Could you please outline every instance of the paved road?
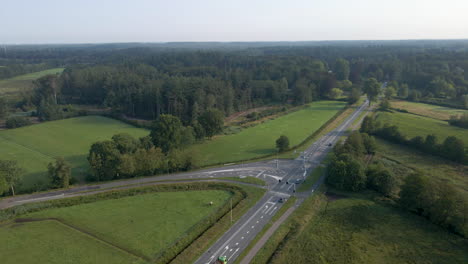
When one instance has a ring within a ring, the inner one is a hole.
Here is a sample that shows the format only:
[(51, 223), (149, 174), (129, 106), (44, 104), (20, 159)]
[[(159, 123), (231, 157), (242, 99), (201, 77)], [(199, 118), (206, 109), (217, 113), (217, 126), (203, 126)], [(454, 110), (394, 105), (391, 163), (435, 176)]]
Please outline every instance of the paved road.
[[(362, 111), (365, 110), (368, 104), (366, 101), (342, 123), (335, 129), (323, 136), (308, 148), (295, 160), (280, 160), (278, 166), (285, 174), (281, 177), (272, 177), (265, 173), (259, 176), (273, 178), (277, 181), (269, 184), (269, 190), (261, 200), (252, 208), (238, 221), (194, 263), (201, 264), (207, 264), (214, 263), (219, 256), (226, 256), (230, 262), (233, 262), (270, 220), (283, 205), (279, 198), (287, 198), (292, 195), (296, 195), (296, 182), (306, 179), (306, 176), (321, 163), (333, 146), (341, 137), (346, 135), (346, 131), (350, 126), (359, 116)], [(324, 181), (324, 175), (312, 186), (310, 191), (298, 195), (299, 197), (298, 204), (294, 206), (290, 213), (308, 196), (312, 194)]]
[[(191, 172), (159, 176), (123, 180), (78, 187), (69, 189), (36, 194), (18, 196), (0, 200), (0, 210), (25, 203), (37, 202), (76, 196), (93, 194), (106, 191), (110, 189), (117, 189), (132, 188), (127, 185), (144, 185), (155, 184), (159, 181), (170, 180), (207, 180), (217, 178), (250, 176), (260, 178), (267, 182), (267, 193), (219, 239), (195, 263), (213, 263), (220, 255), (227, 256), (230, 262), (234, 261), (249, 244), (253, 238), (257, 235), (283, 205), (280, 199), (284, 199), (296, 194), (296, 181), (305, 179), (308, 174), (321, 163), (333, 146), (345, 132), (352, 123), (367, 106), (367, 100), (341, 124), (337, 128), (323, 136), (308, 148), (296, 160), (273, 160), (227, 166)], [(298, 194), (301, 201), (316, 190), (325, 178), (321, 177), (307, 193)]]

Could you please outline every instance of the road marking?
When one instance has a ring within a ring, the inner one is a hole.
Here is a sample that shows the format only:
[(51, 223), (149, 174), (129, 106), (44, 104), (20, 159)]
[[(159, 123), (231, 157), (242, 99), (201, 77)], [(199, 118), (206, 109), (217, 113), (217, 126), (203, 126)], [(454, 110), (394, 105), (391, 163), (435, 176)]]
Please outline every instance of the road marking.
[(278, 207), (274, 207), (274, 209), (268, 214), (271, 215), (272, 215), (272, 214), (277, 208)]
[(260, 173), (255, 176), (257, 178), (265, 172), (263, 171), (260, 172)]
[(253, 229), (254, 227), (255, 226), (250, 227)]
[[(263, 206), (257, 210), (240, 228), (225, 242), (223, 246), (224, 246), (228, 245), (231, 240), (249, 223), (258, 213), (259, 212), (260, 212), (263, 207)], [(216, 255), (221, 251), (223, 247), (222, 247), (216, 251), (214, 255)], [(268, 199), (267, 202), (268, 202), (274, 197), (272, 197)], [(249, 233), (249, 231), (246, 232)]]
[(247, 233), (248, 235), (250, 231), (247, 231)]
[(241, 237), (241, 240), (245, 239), (243, 238), (245, 237)]

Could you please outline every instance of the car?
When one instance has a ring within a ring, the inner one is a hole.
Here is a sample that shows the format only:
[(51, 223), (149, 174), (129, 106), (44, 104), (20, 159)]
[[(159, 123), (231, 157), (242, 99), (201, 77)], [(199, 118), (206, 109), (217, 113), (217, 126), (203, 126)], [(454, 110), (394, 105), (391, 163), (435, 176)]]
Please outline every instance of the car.
[(302, 180), (300, 179), (296, 179), (295, 183), (298, 184), (302, 183)]
[(283, 198), (279, 198), (278, 203), (283, 203), (284, 202)]
[(329, 143), (328, 145), (329, 147), (332, 146), (332, 143)]

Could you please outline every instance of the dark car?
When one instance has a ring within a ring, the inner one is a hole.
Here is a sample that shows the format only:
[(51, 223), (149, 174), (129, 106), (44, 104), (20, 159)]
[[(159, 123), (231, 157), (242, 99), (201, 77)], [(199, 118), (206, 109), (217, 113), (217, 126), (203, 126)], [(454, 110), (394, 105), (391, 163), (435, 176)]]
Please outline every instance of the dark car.
[(328, 146), (332, 146), (332, 143), (329, 143)]

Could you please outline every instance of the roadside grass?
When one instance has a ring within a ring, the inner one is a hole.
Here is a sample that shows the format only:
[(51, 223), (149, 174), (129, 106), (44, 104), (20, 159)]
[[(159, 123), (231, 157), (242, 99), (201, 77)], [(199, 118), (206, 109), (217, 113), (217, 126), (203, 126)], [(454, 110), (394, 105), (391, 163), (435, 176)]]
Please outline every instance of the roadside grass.
[(214, 179), (226, 180), (237, 181), (239, 182), (253, 184), (262, 186), (266, 186), (266, 182), (264, 180), (257, 178), (249, 176), (245, 176), (247, 177), (226, 177), (216, 178)]
[(420, 171), (424, 174), (431, 178), (442, 182), (446, 182), (459, 190), (468, 200), (468, 166), (456, 163), (431, 155), (426, 154), (408, 147), (391, 143), (382, 139), (376, 138), (377, 144), (377, 155), (379, 160), (384, 163), (385, 167), (390, 169), (398, 178), (401, 181), (409, 174), (416, 170)]
[(55, 68), (42, 71), (27, 74), (16, 76), (12, 78), (0, 80), (0, 95), (4, 96), (13, 97), (17, 96), (21, 89), (27, 89), (32, 88), (32, 81), (49, 74), (59, 74), (63, 72), (64, 68)]
[(72, 165), (72, 175), (80, 181), (83, 181), (89, 167), (86, 157), (92, 144), (98, 141), (107, 140), (117, 133), (127, 133), (138, 138), (149, 134), (148, 130), (137, 128), (130, 125), (111, 119), (99, 116), (86, 116), (42, 123), (25, 127), (15, 129), (0, 131), (0, 159), (17, 160), (22, 168), (25, 170), (24, 176), (19, 190), (30, 190), (33, 186), (44, 184), (47, 180), (47, 164), (52, 161), (56, 157), (61, 156)]
[(313, 197), (302, 205), (292, 216), (291, 220), (283, 225), (289, 228), (283, 228), (277, 236), (271, 239), (259, 253), (252, 263), (279, 263), (283, 264), (294, 263), (468, 263), (468, 241), (453, 234), (447, 232), (422, 218), (376, 201), (373, 193), (356, 194), (346, 193), (337, 193), (329, 196), (321, 194)]
[(34, 263), (49, 263), (53, 264), (72, 263), (81, 263), (85, 264), (100, 263), (145, 263), (145, 262), (125, 252), (103, 243), (85, 234), (76, 231), (55, 221), (45, 221), (43, 222), (37, 222), (8, 224), (0, 226), (0, 253), (2, 264), (14, 264), (21, 263), (25, 264)]
[(464, 113), (468, 113), (468, 110), (465, 110), (453, 108), (434, 105), (429, 104), (412, 102), (401, 100), (392, 100), (391, 103), (392, 108), (403, 109), (415, 114), (437, 119), (442, 120), (449, 120), (452, 115), (459, 115)]
[(279, 117), (275, 119), (241, 131), (235, 134), (216, 137), (201, 144), (192, 145), (191, 149), (195, 152), (200, 154), (200, 165), (218, 164), (250, 159), (256, 157), (276, 153), (275, 142), (280, 135), (285, 135), (289, 137), (291, 147), (297, 145), (318, 129), (346, 105), (344, 102), (334, 101), (321, 101), (313, 103), (307, 108)]
[(463, 141), (468, 148), (468, 134), (467, 130), (459, 127), (449, 125), (448, 122), (426, 117), (411, 114), (396, 112), (391, 113), (387, 112), (379, 112), (377, 115), (377, 120), (383, 124), (388, 123), (398, 126), (400, 130), (406, 137), (411, 138), (417, 136), (422, 136), (424, 137), (429, 134), (434, 134), (438, 137), (439, 143), (443, 142), (448, 136), (455, 136)]
[(321, 176), (325, 173), (326, 169), (325, 165), (321, 165), (327, 162), (326, 161), (320, 165), (311, 172), (307, 177), (305, 182), (301, 184), (297, 190), (297, 192), (302, 192), (311, 191), (312, 186), (316, 183)]
[(265, 194), (266, 190), (257, 188), (252, 186), (233, 185), (240, 187), (247, 193), (247, 197), (239, 202), (232, 210), (232, 217), (233, 221), (231, 223), (231, 217), (229, 213), (225, 215), (193, 242), (173, 260), (172, 259), (171, 264), (178, 264), (193, 263), (216, 241), (235, 223), (246, 213), (248, 209), (255, 205), (260, 198)]
[[(231, 197), (231, 193), (223, 190), (207, 190), (203, 191), (165, 192), (158, 192), (114, 199), (97, 201), (92, 203), (75, 205), (75, 206), (43, 210), (38, 212), (22, 215), (21, 218), (57, 218), (68, 224), (81, 228), (98, 237), (145, 256), (152, 259), (189, 232), (190, 228), (204, 219), (208, 215), (220, 209)], [(208, 205), (213, 200), (214, 206)]]

